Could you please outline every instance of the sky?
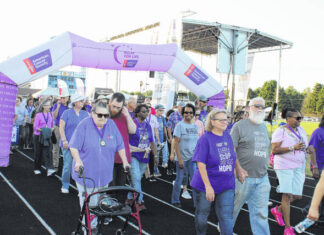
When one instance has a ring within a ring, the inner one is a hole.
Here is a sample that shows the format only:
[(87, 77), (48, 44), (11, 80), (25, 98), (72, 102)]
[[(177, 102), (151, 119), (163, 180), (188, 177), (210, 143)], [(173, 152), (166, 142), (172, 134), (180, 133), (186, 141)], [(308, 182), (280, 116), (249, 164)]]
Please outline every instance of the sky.
[[(222, 0), (188, 0), (184, 1), (166, 0), (161, 1), (143, 0), (132, 1), (128, 0), (118, 1), (109, 0), (104, 1), (98, 0), (58, 0), (54, 1), (42, 0), (33, 0), (25, 1), (12, 0), (8, 1), (1, 1), (0, 27), (1, 31), (0, 40), (0, 62), (34, 47), (47, 41), (52, 37), (69, 31), (95, 41), (99, 41), (167, 18), (185, 10), (197, 12), (194, 18), (198, 19), (256, 29), (289, 41), (294, 43), (293, 49), (284, 50), (282, 54), (281, 79), (280, 85), (284, 87), (292, 86), (301, 92), (307, 87), (312, 87), (318, 82), (324, 84), (323, 76), (324, 72), (323, 59), (324, 45), (323, 41), (324, 35), (323, 25), (324, 21), (324, 0), (318, 0)], [(251, 75), (250, 87), (254, 89), (261, 86), (266, 81), (279, 78), (279, 52), (265, 52), (256, 54)]]

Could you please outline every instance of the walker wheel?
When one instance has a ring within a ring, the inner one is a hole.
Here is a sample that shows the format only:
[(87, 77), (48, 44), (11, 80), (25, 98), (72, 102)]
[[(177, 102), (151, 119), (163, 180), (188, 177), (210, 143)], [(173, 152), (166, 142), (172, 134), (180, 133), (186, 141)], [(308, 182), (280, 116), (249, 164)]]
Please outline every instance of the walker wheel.
[(125, 235), (125, 232), (121, 229), (117, 229), (115, 234), (118, 235)]

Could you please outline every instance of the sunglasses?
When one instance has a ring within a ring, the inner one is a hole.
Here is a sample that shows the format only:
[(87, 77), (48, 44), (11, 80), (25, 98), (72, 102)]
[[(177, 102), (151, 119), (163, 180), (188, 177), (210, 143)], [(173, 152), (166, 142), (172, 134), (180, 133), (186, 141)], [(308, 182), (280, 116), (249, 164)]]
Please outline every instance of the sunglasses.
[(264, 110), (265, 108), (265, 106), (256, 104), (257, 105), (251, 105), (258, 109), (260, 109)]
[(100, 118), (104, 117), (105, 119), (109, 118), (109, 114), (104, 114), (94, 113), (96, 114), (98, 118)]
[(223, 122), (228, 122), (228, 119), (213, 119), (211, 120)]
[(301, 116), (297, 116), (299, 117), (291, 117), (297, 120), (298, 121), (304, 120), (303, 119), (303, 117)]
[(199, 117), (201, 115), (199, 114), (195, 114), (195, 116)]
[(193, 114), (193, 112), (189, 112), (185, 111), (184, 114)]

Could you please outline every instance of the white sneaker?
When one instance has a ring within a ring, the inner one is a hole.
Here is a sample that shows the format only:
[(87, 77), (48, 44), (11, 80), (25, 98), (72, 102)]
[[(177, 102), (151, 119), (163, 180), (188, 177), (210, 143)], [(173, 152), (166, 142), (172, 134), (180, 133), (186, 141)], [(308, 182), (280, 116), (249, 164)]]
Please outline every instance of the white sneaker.
[(61, 188), (61, 193), (66, 194), (70, 193), (69, 192), (69, 190), (64, 188)]
[(168, 164), (167, 163), (163, 163), (162, 166), (163, 168), (167, 168), (168, 166)]
[(186, 199), (192, 199), (192, 198), (189, 192), (188, 191), (184, 191), (181, 196)]
[(37, 175), (41, 174), (41, 171), (39, 170), (34, 170), (34, 174)]
[(47, 174), (47, 176), (52, 176), (56, 171), (53, 169), (48, 169)]
[(268, 201), (268, 205), (270, 208), (273, 204), (271, 201)]

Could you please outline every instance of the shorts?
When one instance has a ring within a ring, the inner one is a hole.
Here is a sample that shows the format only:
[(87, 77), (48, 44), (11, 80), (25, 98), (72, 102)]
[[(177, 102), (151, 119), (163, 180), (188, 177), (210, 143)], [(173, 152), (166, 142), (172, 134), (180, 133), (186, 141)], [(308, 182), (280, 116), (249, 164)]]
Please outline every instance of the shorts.
[(291, 169), (285, 169), (275, 170), (277, 177), (279, 181), (279, 185), (277, 188), (277, 192), (279, 193), (283, 193), (290, 194), (298, 196), (302, 196), (304, 182), (305, 180), (305, 169), (306, 168), (302, 167), (301, 168)]

